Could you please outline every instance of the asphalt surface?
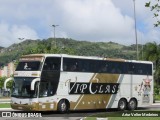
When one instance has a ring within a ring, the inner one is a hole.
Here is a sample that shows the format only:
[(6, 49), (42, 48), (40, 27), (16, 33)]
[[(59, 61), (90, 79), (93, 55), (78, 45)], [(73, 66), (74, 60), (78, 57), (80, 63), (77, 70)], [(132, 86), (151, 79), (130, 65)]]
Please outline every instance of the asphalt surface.
[[(6, 117), (0, 117), (0, 119), (1, 120), (18, 120), (22, 119), (27, 120), (83, 120), (86, 116), (88, 117), (93, 115), (96, 116), (98, 114), (106, 114), (106, 113), (108, 114), (118, 112), (118, 110), (116, 109), (109, 109), (107, 110), (100, 110), (84, 111), (72, 111), (69, 113), (65, 114), (61, 114), (57, 112), (47, 112), (39, 113), (39, 116), (37, 117), (10, 117), (11, 116)], [(148, 111), (152, 110), (159, 111), (160, 109), (160, 101), (156, 101), (156, 103), (155, 103), (150, 106), (146, 108), (138, 108), (138, 110), (143, 111), (149, 110)], [(16, 112), (23, 114), (24, 114), (24, 111), (16, 111), (10, 108), (1, 108), (0, 110), (0, 114), (1, 114), (0, 116), (3, 116), (2, 115), (2, 112), (4, 116), (7, 114), (9, 115), (13, 113), (13, 112), (17, 113)], [(105, 118), (101, 118), (103, 119), (99, 119), (102, 120), (106, 120)], [(26, 112), (25, 114), (27, 114)], [(41, 116), (43, 117), (40, 117)]]

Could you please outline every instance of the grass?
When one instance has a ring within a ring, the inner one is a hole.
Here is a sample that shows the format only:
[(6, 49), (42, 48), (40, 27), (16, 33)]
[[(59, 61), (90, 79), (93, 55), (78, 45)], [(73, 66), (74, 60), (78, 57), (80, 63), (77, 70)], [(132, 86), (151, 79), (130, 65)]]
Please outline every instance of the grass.
[(160, 95), (155, 95), (155, 100), (160, 100)]
[(0, 99), (11, 99), (11, 97), (6, 97), (2, 96), (4, 97), (0, 96)]
[[(159, 118), (157, 117), (108, 117), (107, 116), (108, 120), (159, 120)], [(84, 120), (98, 120), (96, 117), (89, 117)], [(104, 119), (99, 119), (99, 120), (103, 120)]]
[[(160, 111), (158, 110), (154, 111), (156, 110), (151, 111), (153, 110), (149, 111), (146, 110), (142, 111), (137, 110), (135, 111), (126, 111), (128, 112), (123, 111), (122, 113), (122, 111), (118, 112), (120, 111), (114, 112), (109, 112), (97, 114), (90, 116), (85, 118), (84, 120), (160, 120)], [(108, 119), (105, 119), (106, 118)]]
[(0, 103), (0, 108), (11, 108), (10, 103)]

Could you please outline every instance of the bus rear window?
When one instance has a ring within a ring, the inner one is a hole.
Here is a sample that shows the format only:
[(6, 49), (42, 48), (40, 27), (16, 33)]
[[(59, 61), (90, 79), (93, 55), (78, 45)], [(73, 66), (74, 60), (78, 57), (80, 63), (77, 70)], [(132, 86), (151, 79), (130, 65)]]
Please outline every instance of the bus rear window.
[(41, 66), (41, 62), (39, 61), (28, 61), (24, 62), (26, 61), (21, 61), (20, 63), (19, 61), (18, 67), (17, 65), (16, 71), (36, 71), (40, 70)]

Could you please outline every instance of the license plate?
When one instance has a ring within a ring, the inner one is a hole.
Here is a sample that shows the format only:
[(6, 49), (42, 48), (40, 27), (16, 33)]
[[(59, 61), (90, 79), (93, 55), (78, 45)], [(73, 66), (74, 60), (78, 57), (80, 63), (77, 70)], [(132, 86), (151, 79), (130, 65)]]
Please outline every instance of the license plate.
[(18, 109), (22, 109), (22, 107), (18, 107)]

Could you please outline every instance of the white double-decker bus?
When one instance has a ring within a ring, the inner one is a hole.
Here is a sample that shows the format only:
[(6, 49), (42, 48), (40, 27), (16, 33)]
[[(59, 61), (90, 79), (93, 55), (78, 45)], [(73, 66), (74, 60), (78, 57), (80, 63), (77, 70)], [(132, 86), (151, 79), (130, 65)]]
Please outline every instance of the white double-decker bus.
[(37, 111), (55, 111), (66, 112), (70, 110), (102, 109), (113, 108), (118, 108), (119, 110), (123, 110), (127, 109), (132, 110), (136, 109), (138, 107), (144, 107), (153, 104), (153, 75), (152, 77), (153, 70), (153, 66), (152, 62), (131, 60), (115, 59), (95, 57), (74, 56), (70, 55), (58, 54), (34, 54), (32, 55), (26, 55), (20, 58), (19, 63), (15, 71), (14, 76), (13, 88), (11, 98), (11, 106), (13, 109)]

